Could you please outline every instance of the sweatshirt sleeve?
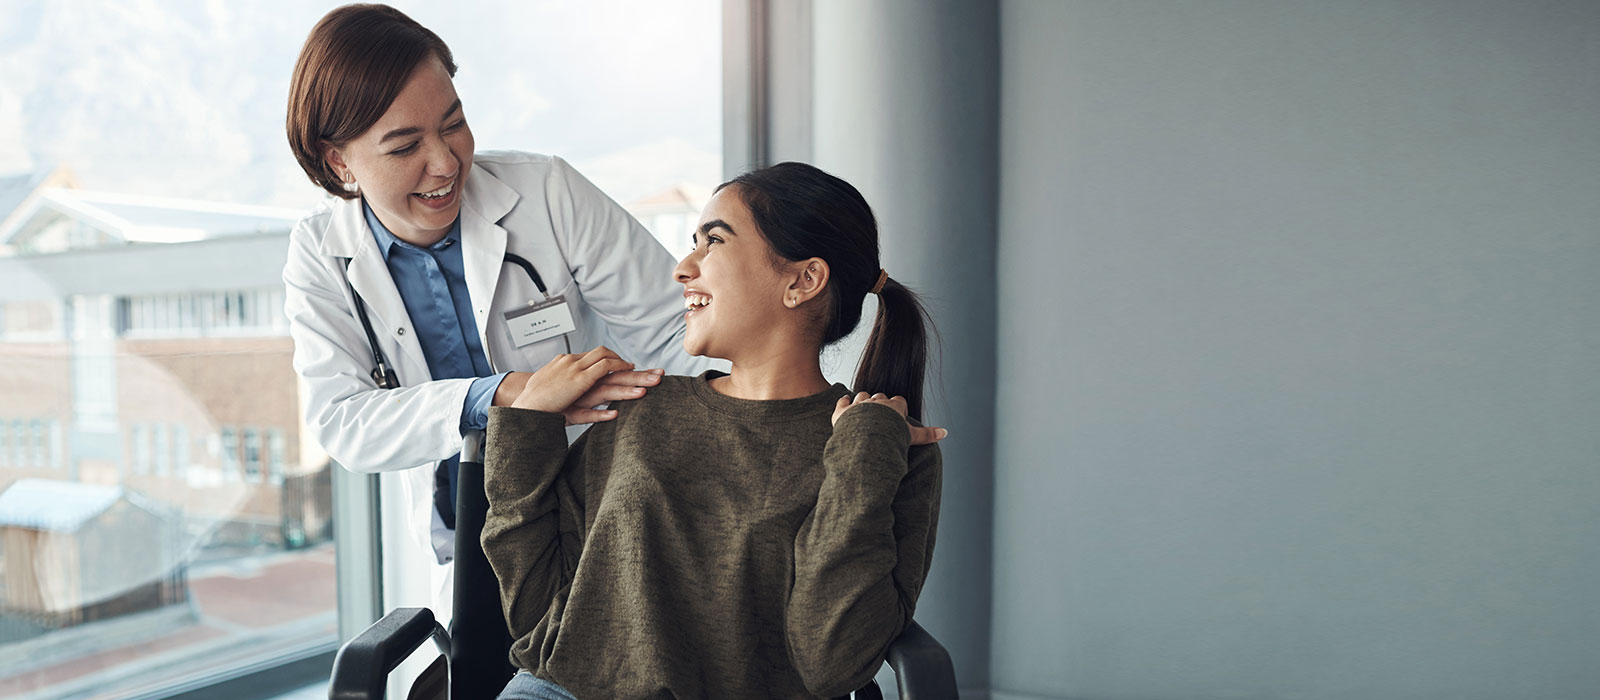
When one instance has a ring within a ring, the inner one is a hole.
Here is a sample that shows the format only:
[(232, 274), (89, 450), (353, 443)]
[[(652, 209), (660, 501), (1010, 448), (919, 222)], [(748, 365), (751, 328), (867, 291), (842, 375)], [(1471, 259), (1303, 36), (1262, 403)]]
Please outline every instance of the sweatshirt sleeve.
[(489, 505), (481, 540), (485, 554), (500, 583), (501, 606), (513, 639), (527, 635), (541, 620), (558, 590), (570, 583), (581, 551), (583, 514), (577, 494), (581, 492), (582, 438), (568, 449), (562, 414), (495, 406), (489, 410), (485, 474), (485, 487)]
[(937, 445), (910, 447), (905, 419), (890, 408), (871, 404), (850, 410), (839, 419), (824, 451), (824, 476), (816, 505), (802, 525), (795, 543), (795, 577), (786, 612), (786, 631), (791, 658), (810, 692), (825, 697), (845, 695), (872, 680), (890, 645), (911, 619), (931, 561), (939, 508), (942, 471)]

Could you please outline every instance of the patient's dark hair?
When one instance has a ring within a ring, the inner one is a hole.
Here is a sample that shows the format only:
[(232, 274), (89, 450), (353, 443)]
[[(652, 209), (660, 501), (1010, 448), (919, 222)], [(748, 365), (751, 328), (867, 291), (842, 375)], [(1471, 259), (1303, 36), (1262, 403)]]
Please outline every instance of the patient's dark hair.
[[(862, 195), (852, 185), (809, 164), (786, 162), (746, 173), (718, 186), (717, 191), (733, 186), (775, 254), (790, 263), (815, 257), (826, 261), (831, 272), (820, 317), (823, 347), (836, 342), (852, 332), (860, 320), (864, 298), (877, 282), (881, 265), (876, 218)], [(928, 349), (928, 316), (917, 294), (890, 277), (883, 286), (874, 325), (854, 381), (854, 390), (902, 396), (907, 400), (910, 417), (921, 420)]]

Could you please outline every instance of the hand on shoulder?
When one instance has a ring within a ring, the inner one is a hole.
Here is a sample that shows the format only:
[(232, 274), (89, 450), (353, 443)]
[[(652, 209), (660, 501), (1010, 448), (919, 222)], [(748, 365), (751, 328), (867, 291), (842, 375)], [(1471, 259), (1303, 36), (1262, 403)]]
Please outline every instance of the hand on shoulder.
[(614, 410), (597, 410), (598, 406), (616, 401), (640, 398), (648, 388), (659, 383), (664, 370), (632, 371), (635, 366), (604, 346), (599, 346), (587, 353), (558, 355), (535, 373), (512, 372), (502, 382), (502, 391), (497, 391), (494, 401), (495, 405), (503, 405), (502, 400), (516, 390), (515, 397), (509, 401), (510, 407), (563, 414), (569, 426), (613, 420), (618, 413)]
[[(840, 397), (831, 419), (835, 426), (843, 414), (857, 406), (868, 404), (879, 404), (887, 406), (892, 409), (904, 419), (907, 415), (907, 402), (901, 396), (889, 397), (881, 393), (869, 395), (865, 392), (859, 392), (855, 395)], [(911, 445), (921, 445), (935, 443), (948, 435), (948, 431), (940, 427), (911, 425), (908, 420), (907, 424)]]

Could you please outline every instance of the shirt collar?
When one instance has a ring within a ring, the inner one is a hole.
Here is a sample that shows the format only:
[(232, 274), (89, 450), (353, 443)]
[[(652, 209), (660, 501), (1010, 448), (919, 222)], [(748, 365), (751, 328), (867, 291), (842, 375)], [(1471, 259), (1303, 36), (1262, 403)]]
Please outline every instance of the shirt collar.
[[(403, 241), (390, 232), (379, 220), (370, 206), (362, 199), (362, 208), (368, 225), (385, 260), (388, 261), (392, 249), (397, 246), (417, 250), (422, 250), (422, 248)], [(459, 215), (445, 237), (426, 249), (437, 252), (459, 243), (461, 232)]]

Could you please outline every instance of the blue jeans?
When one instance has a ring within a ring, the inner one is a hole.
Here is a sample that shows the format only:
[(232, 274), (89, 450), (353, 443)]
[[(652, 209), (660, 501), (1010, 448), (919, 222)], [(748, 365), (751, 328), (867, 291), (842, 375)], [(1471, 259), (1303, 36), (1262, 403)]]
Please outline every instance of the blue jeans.
[(566, 690), (553, 682), (537, 678), (525, 670), (519, 670), (497, 697), (497, 700), (578, 700)]

